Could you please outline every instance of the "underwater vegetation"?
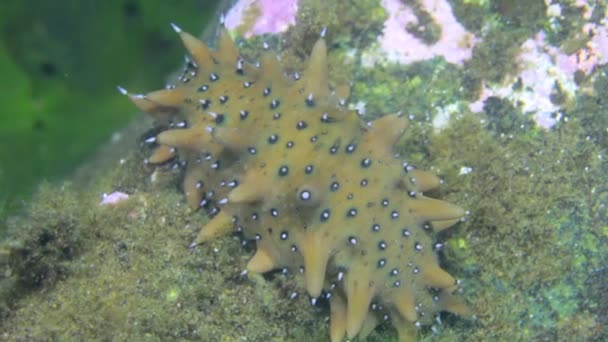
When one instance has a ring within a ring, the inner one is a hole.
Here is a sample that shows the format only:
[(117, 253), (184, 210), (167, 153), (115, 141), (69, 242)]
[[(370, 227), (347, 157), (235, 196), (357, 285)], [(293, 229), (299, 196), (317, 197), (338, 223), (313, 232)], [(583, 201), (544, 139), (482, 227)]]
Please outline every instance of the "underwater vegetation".
[[(350, 83), (350, 110), (358, 110), (364, 121), (383, 120), (382, 113), (403, 112), (409, 125), (393, 148), (410, 164), (441, 176), (442, 186), (424, 194), (463, 206), (469, 213), (464, 221), (434, 236), (441, 245), (437, 253), (440, 267), (458, 278), (461, 297), (473, 315), (465, 316), (442, 313), (439, 321), (415, 330), (419, 340), (446, 341), (471, 340), (607, 340), (606, 252), (608, 234), (607, 183), (608, 69), (601, 43), (606, 36), (605, 4), (600, 1), (440, 1), (442, 11), (448, 10), (469, 39), (461, 47), (472, 54), (459, 61), (445, 55), (457, 50), (439, 48), (441, 32), (451, 29), (426, 1), (357, 1), (348, 6), (330, 1), (298, 1), (292, 17), (283, 18), (285, 25), (265, 27), (255, 21), (274, 11), (258, 7), (272, 2), (244, 1), (242, 21), (227, 22), (229, 33), (248, 62), (256, 62), (265, 53), (279, 56), (281, 66), (290, 74), (300, 70), (304, 82), (309, 55), (324, 28), (330, 90)], [(192, 210), (183, 194), (184, 168), (171, 162), (159, 167), (143, 162), (151, 157), (146, 140), (161, 132), (144, 120), (134, 133), (124, 133), (120, 153), (88, 168), (85, 176), (63, 182), (43, 184), (22, 212), (3, 221), (7, 234), (0, 247), (1, 337), (6, 340), (41, 339), (169, 339), (309, 341), (328, 341), (332, 330), (326, 316), (331, 315), (329, 300), (320, 297), (313, 305), (305, 290), (308, 286), (299, 272), (260, 274), (245, 271), (257, 249), (240, 234), (223, 235), (190, 249), (202, 228), (215, 221), (206, 210)], [(383, 34), (404, 35), (433, 47), (431, 57), (404, 63), (383, 53)], [(399, 335), (388, 322), (368, 334), (368, 341), (396, 341)], [(394, 31), (385, 31), (386, 20), (404, 20)], [(134, 86), (121, 82), (130, 91), (151, 89), (155, 84)], [(346, 162), (337, 169), (341, 180), (352, 170)], [(174, 40), (180, 42), (168, 24), (161, 32)], [(363, 194), (359, 182), (350, 185), (356, 198)], [(268, 220), (284, 218), (290, 207), (273, 217), (268, 207)], [(175, 18), (166, 18), (190, 29), (198, 27)], [(373, 209), (357, 210), (357, 217), (369, 216)], [(297, 125), (278, 135), (297, 134)], [(231, 5), (224, 5), (225, 18), (231, 18)], [(268, 162), (284, 160), (281, 153)], [(259, 108), (267, 109), (272, 97)], [(305, 130), (316, 127), (311, 120)], [(262, 144), (255, 151), (262, 156)]]

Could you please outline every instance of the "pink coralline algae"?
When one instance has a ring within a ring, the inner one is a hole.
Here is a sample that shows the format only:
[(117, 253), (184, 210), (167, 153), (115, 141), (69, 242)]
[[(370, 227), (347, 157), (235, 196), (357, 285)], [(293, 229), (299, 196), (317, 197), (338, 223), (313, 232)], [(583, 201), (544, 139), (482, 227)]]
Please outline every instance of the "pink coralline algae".
[(109, 194), (104, 193), (101, 202), (98, 204), (101, 206), (115, 205), (119, 203), (128, 199), (129, 195), (125, 193), (118, 191), (116, 191)]
[[(510, 100), (513, 104), (518, 104), (523, 112), (533, 115), (534, 119), (539, 127), (550, 130), (560, 117), (560, 106), (551, 101), (551, 95), (557, 84), (565, 95), (572, 98), (578, 89), (574, 80), (576, 72), (581, 72), (587, 75), (591, 75), (598, 65), (608, 63), (608, 33), (605, 26), (598, 26), (590, 24), (584, 26), (585, 32), (591, 33), (592, 38), (582, 47), (573, 53), (567, 54), (546, 42), (546, 35), (542, 30), (536, 36), (525, 41), (520, 48), (521, 52), (516, 59), (518, 72), (508, 76), (504, 83), (497, 85), (485, 84), (480, 99), (470, 105), (471, 111), (478, 112), (482, 110), (484, 101), (489, 97), (494, 96)], [(523, 87), (519, 90), (514, 91), (512, 85), (516, 80), (520, 81)]]
[(592, 37), (585, 45), (574, 53), (569, 55), (562, 53), (556, 48), (550, 49), (556, 60), (557, 65), (566, 73), (573, 74), (577, 71), (583, 72), (589, 76), (594, 70), (596, 66), (608, 63), (608, 31), (605, 26), (599, 26), (589, 23), (583, 26), (583, 31)]
[(368, 59), (367, 63), (372, 64), (383, 59), (393, 62), (404, 64), (420, 61), (440, 56), (450, 63), (462, 65), (464, 61), (471, 58), (473, 47), (478, 41), (474, 35), (466, 30), (457, 20), (453, 14), (450, 4), (444, 0), (422, 0), (418, 3), (424, 11), (428, 13), (435, 24), (439, 25), (441, 32), (439, 39), (432, 44), (428, 44), (406, 30), (407, 26), (417, 26), (421, 24), (413, 9), (399, 0), (382, 0), (381, 4), (389, 16), (384, 25), (383, 33), (379, 38), (380, 56), (368, 54)]
[(256, 35), (280, 33), (284, 31), (290, 26), (295, 24), (298, 7), (298, 0), (239, 0), (227, 13), (225, 19), (225, 25), (230, 30), (241, 29), (245, 30), (243, 37), (248, 38)]
[[(523, 113), (532, 115), (538, 126), (547, 130), (551, 129), (560, 118), (563, 106), (567, 106), (579, 91), (589, 91), (575, 83), (576, 75), (592, 78), (599, 66), (608, 63), (608, 20), (604, 18), (598, 21), (591, 21), (596, 3), (582, 0), (574, 0), (571, 5), (578, 9), (582, 17), (586, 22), (581, 27), (580, 31), (572, 33), (571, 40), (585, 42), (575, 51), (565, 52), (563, 48), (551, 45), (547, 39), (545, 31), (540, 31), (533, 37), (525, 41), (520, 47), (520, 52), (516, 59), (517, 68), (500, 84), (485, 83), (481, 96), (477, 101), (470, 104), (471, 111), (478, 112), (482, 110), (484, 101), (489, 97), (494, 96), (506, 99), (520, 108)], [(547, 30), (554, 29), (557, 25), (558, 19), (564, 19), (562, 12), (562, 4), (546, 0), (548, 21)], [(558, 104), (551, 101), (551, 96), (557, 89), (565, 96), (566, 102)], [(516, 90), (512, 89), (515, 82), (519, 82), (522, 86)]]

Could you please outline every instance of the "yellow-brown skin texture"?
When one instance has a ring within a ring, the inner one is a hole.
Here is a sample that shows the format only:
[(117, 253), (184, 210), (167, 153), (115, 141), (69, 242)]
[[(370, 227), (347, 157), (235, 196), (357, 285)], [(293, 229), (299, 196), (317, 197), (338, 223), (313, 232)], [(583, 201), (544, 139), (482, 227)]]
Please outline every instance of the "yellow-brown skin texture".
[(149, 163), (160, 164), (176, 158), (187, 163), (183, 184), (186, 200), (192, 208), (205, 207), (213, 218), (199, 233), (194, 244), (201, 244), (215, 237), (237, 231), (256, 241), (257, 251), (247, 265), (249, 272), (262, 273), (277, 269), (303, 273), (307, 292), (314, 298), (322, 296), (329, 298), (331, 310), (330, 336), (332, 341), (364, 336), (383, 320), (390, 320), (403, 341), (415, 339), (416, 327), (432, 323), (437, 313), (445, 310), (464, 315), (466, 309), (460, 299), (453, 295), (457, 280), (439, 267), (434, 247), (434, 234), (458, 222), (465, 213), (460, 207), (424, 196), (423, 192), (435, 187), (441, 182), (433, 175), (410, 167), (394, 155), (393, 146), (406, 129), (408, 119), (400, 114), (388, 115), (369, 123), (363, 122), (357, 114), (345, 108), (346, 92), (342, 90), (330, 91), (327, 79), (326, 44), (322, 38), (315, 44), (306, 70), (299, 74), (286, 76), (273, 54), (268, 53), (262, 56), (258, 65), (252, 65), (242, 60), (226, 30), (220, 32), (217, 51), (213, 51), (196, 38), (175, 27), (192, 58), (177, 86), (143, 95), (128, 95), (139, 108), (156, 118), (161, 132), (153, 140), (158, 146), (149, 158)]

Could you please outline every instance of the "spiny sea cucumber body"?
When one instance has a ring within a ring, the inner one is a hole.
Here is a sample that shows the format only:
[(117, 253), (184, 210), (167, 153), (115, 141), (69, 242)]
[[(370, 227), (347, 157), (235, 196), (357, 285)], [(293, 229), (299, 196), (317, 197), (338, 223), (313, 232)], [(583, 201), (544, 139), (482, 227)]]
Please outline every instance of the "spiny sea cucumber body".
[(247, 265), (248, 271), (262, 273), (277, 269), (303, 273), (306, 290), (313, 299), (322, 296), (329, 299), (331, 311), (330, 335), (332, 341), (365, 336), (382, 320), (390, 320), (403, 341), (415, 338), (416, 328), (433, 322), (440, 310), (463, 314), (468, 311), (455, 293), (457, 281), (438, 265), (433, 235), (459, 222), (465, 211), (456, 205), (427, 197), (422, 193), (439, 186), (437, 176), (413, 168), (395, 157), (392, 147), (406, 129), (408, 119), (402, 114), (387, 115), (365, 124), (357, 113), (346, 108), (347, 88), (330, 89), (327, 78), (327, 48), (323, 37), (313, 47), (307, 69), (298, 74), (286, 76), (273, 53), (265, 52), (256, 66), (244, 61), (226, 30), (221, 30), (216, 51), (174, 25), (191, 57), (177, 85), (143, 95), (128, 95), (138, 108), (157, 119), (159, 133), (146, 140), (158, 146), (147, 160), (155, 165), (178, 159), (185, 166), (183, 188), (187, 202), (194, 208), (205, 207), (213, 218), (198, 234), (194, 244), (201, 244), (216, 237), (237, 231), (256, 242), (257, 250)]

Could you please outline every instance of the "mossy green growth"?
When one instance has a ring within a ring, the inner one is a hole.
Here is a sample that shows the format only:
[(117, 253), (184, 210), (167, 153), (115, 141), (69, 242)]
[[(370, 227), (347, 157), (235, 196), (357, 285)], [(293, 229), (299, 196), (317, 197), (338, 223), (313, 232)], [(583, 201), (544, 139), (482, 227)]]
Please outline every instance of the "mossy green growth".
[(523, 29), (530, 33), (535, 33), (542, 27), (546, 15), (547, 5), (544, 0), (490, 0), (490, 10), (497, 15), (504, 26), (509, 29), (516, 28), (519, 30)]
[(476, 90), (481, 79), (493, 82), (498, 82), (502, 81), (506, 74), (516, 69), (516, 64), (515, 57), (519, 51), (519, 47), (527, 37), (526, 32), (520, 30), (506, 31), (500, 25), (489, 29), (485, 36), (483, 41), (474, 48), (472, 59), (467, 62), (467, 67), (466, 71), (467, 77), (475, 81), (471, 81), (468, 89), (471, 94), (471, 98), (477, 98)]
[(484, 26), (487, 26), (487, 22), (493, 19), (490, 9), (491, 0), (454, 0), (456, 1), (451, 1), (452, 11), (462, 25), (469, 31), (474, 32), (478, 35), (480, 35)]
[(401, 111), (412, 115), (418, 120), (431, 120), (436, 109), (463, 99), (463, 91), (460, 85), (462, 74), (460, 69), (454, 65), (446, 62), (441, 58), (434, 58), (427, 61), (414, 63), (406, 66), (391, 64), (384, 66), (377, 65), (373, 68), (359, 70), (352, 90), (353, 98), (365, 103), (365, 111), (370, 119), (383, 114)]
[(376, 40), (378, 35), (382, 32), (383, 24), (386, 19), (387, 15), (377, 0), (358, 0), (345, 2), (333, 1), (313, 0), (301, 3), (296, 19), (297, 25), (290, 27), (284, 35), (280, 46), (282, 63), (288, 71), (301, 70), (305, 67), (313, 45), (319, 38), (320, 33), (325, 30), (327, 34), (327, 41), (332, 44), (329, 48), (329, 66), (330, 80), (335, 86), (351, 82), (355, 63), (345, 63), (344, 55), (359, 53)]
[(488, 120), (487, 125), (487, 129), (494, 132), (498, 135), (521, 134), (527, 131), (534, 130), (536, 125), (531, 115), (522, 113), (507, 100), (496, 97), (490, 97), (485, 100), (483, 110)]
[[(580, 122), (589, 138), (600, 146), (608, 146), (608, 97), (586, 94), (581, 94), (575, 103), (571, 116), (579, 118)], [(604, 65), (598, 69), (592, 82), (594, 94), (608, 94), (608, 66)]]
[[(241, 274), (251, 253), (236, 236), (223, 238), (194, 249), (187, 247), (206, 220), (206, 216), (189, 209), (178, 190), (179, 172), (170, 168), (152, 169), (142, 163), (142, 154), (123, 156), (123, 163), (108, 165), (96, 175), (92, 183), (45, 185), (38, 191), (26, 215), (7, 221), (10, 237), (0, 246), (3, 276), (0, 280), (0, 292), (3, 308), (0, 324), (0, 335), (7, 340), (31, 339), (80, 340), (154, 340), (181, 339), (215, 341), (235, 341), (244, 338), (257, 341), (290, 341), (323, 340), (328, 334), (322, 316), (317, 315), (305, 295), (291, 300), (289, 294), (298, 288), (292, 277), (281, 276), (266, 278), (264, 287)], [(118, 188), (131, 194), (127, 200), (113, 205), (100, 206), (101, 194)]]
[[(545, 22), (543, 29), (547, 34), (547, 39), (549, 43), (555, 46), (560, 46), (563, 51), (567, 54), (572, 54), (592, 38), (583, 31), (583, 26), (589, 21), (583, 13), (585, 6), (579, 6), (574, 2), (559, 3), (560, 15), (553, 17)], [(592, 16), (599, 16), (603, 17), (606, 5), (600, 1), (592, 5), (593, 9)], [(598, 22), (598, 19), (592, 19), (591, 22)]]
[(469, 30), (482, 40), (474, 48), (472, 58), (466, 63), (463, 78), (463, 84), (466, 88), (468, 100), (473, 100), (479, 98), (480, 84), (481, 80), (492, 82), (500, 82), (510, 72), (516, 69), (515, 57), (519, 51), (520, 44), (538, 32), (548, 21), (546, 17), (546, 4), (543, 0), (528, 1), (520, 0), (498, 1), (479, 1), (459, 0), (453, 2), (453, 11), (460, 22)]
[[(353, 48), (363, 49), (376, 40), (377, 36), (382, 30), (384, 21), (387, 17), (378, 0), (357, 0), (346, 2), (340, 2), (317, 0), (302, 3), (302, 7), (298, 11), (297, 24), (288, 30), (286, 37), (290, 44), (303, 48), (311, 45), (318, 39), (318, 34), (325, 28), (330, 38), (338, 36), (349, 37)], [(306, 57), (310, 51), (302, 51)], [(303, 39), (310, 44), (301, 44)]]
[[(441, 197), (462, 205), (471, 212), (465, 224), (448, 231), (442, 237), (447, 243), (444, 249), (447, 270), (462, 278), (473, 312), (484, 322), (479, 326), (462, 331), (456, 328), (457, 339), (498, 337), (506, 339), (542, 339), (558, 336), (568, 339), (584, 338), (593, 340), (602, 335), (600, 309), (591, 306), (585, 283), (599, 269), (603, 259), (598, 248), (608, 240), (601, 233), (603, 225), (601, 219), (606, 213), (598, 203), (602, 198), (598, 190), (607, 180), (604, 172), (606, 164), (601, 157), (607, 150), (585, 136), (584, 118), (572, 116), (556, 128), (555, 132), (546, 132), (532, 127), (518, 134), (497, 134), (488, 129), (500, 127), (483, 113), (465, 114), (454, 117), (449, 127), (439, 133), (428, 135), (428, 158), (418, 164), (425, 168), (432, 168), (441, 174), (446, 184), (438, 193)], [(584, 322), (580, 329), (572, 329), (572, 323)], [(472, 168), (470, 173), (460, 173), (463, 167)], [(594, 118), (602, 112), (594, 111), (587, 114)]]
[(440, 24), (436, 22), (431, 13), (417, 1), (411, 0), (404, 0), (403, 2), (409, 6), (417, 19), (417, 23), (410, 23), (405, 25), (405, 30), (412, 35), (423, 42), (428, 45), (433, 45), (439, 40), (442, 35), (442, 28)]

